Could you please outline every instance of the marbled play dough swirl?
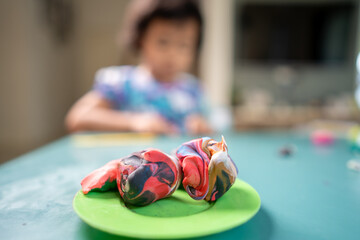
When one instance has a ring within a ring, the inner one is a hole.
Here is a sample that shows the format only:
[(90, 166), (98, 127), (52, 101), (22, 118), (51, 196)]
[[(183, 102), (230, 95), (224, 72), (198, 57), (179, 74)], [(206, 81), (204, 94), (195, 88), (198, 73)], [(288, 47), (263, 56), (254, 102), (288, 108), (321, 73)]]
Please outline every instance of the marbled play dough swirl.
[(237, 176), (237, 170), (236, 166), (228, 154), (228, 150), (224, 137), (220, 143), (208, 137), (204, 137), (190, 141), (183, 144), (177, 149), (176, 153), (183, 171), (183, 178), (182, 182), (185, 189), (192, 198), (198, 200), (204, 199), (207, 201), (215, 201), (228, 191), (235, 181)]
[(151, 149), (138, 152), (136, 152), (126, 157), (112, 161), (100, 168), (94, 171), (84, 178), (81, 183), (84, 195), (93, 190), (106, 191), (113, 187), (117, 187), (124, 202), (136, 205), (146, 205), (171, 195), (179, 186), (181, 179), (181, 169), (178, 160), (156, 149)]

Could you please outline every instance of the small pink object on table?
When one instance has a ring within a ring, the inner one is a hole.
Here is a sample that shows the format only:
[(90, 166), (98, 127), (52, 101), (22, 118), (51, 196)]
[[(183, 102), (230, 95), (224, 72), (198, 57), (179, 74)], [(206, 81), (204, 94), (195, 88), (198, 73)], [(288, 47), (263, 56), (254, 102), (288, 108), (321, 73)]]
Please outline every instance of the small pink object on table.
[(315, 130), (311, 135), (311, 140), (314, 145), (323, 146), (330, 145), (334, 143), (334, 135), (331, 131), (325, 130)]

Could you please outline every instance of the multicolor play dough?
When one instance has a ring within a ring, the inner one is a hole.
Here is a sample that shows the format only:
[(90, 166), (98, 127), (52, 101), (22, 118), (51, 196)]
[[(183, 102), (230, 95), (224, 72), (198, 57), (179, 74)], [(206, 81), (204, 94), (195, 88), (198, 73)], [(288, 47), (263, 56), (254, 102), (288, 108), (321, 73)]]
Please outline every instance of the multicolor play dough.
[(139, 152), (136, 152), (126, 157), (116, 160), (111, 161), (102, 167), (94, 171), (84, 178), (81, 183), (83, 193), (86, 194), (93, 190), (104, 191), (117, 187), (124, 202), (136, 205), (146, 205), (171, 195), (176, 190), (180, 183), (181, 179), (181, 170), (178, 160), (156, 149), (150, 149)]
[(182, 182), (185, 189), (192, 198), (198, 200), (204, 199), (207, 201), (214, 201), (220, 198), (232, 185), (235, 181), (237, 176), (237, 170), (236, 166), (228, 154), (228, 150), (224, 137), (220, 143), (208, 137), (204, 137), (190, 141), (183, 144), (177, 149), (176, 154), (180, 162), (183, 172), (183, 178)]
[(198, 200), (215, 201), (225, 194), (235, 182), (238, 172), (236, 166), (228, 154), (228, 150), (224, 137), (220, 143), (208, 137), (204, 137), (184, 143), (177, 149), (176, 154), (177, 159), (155, 149), (144, 150), (140, 152), (136, 152), (126, 157), (111, 161), (102, 167), (94, 171), (84, 178), (81, 183), (83, 193), (87, 194), (91, 191), (106, 191), (117, 187), (124, 202), (136, 205), (146, 205), (171, 195), (178, 187), (181, 181), (188, 194), (194, 199)]

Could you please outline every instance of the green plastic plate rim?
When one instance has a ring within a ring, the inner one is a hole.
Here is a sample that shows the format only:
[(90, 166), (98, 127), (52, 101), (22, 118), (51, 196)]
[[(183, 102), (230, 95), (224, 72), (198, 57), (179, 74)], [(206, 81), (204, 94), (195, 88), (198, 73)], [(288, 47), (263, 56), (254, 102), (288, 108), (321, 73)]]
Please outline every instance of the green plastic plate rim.
[(86, 223), (96, 229), (112, 234), (129, 237), (155, 239), (170, 239), (196, 237), (204, 236), (217, 233), (228, 230), (243, 224), (249, 220), (257, 213), (260, 208), (261, 204), (260, 196), (252, 186), (241, 180), (237, 179), (229, 191), (213, 204), (213, 206), (204, 211), (189, 216), (173, 217), (158, 217), (141, 215), (127, 208), (118, 193), (112, 192), (97, 193), (84, 195), (81, 190), (77, 192), (73, 200), (73, 207), (78, 216)]

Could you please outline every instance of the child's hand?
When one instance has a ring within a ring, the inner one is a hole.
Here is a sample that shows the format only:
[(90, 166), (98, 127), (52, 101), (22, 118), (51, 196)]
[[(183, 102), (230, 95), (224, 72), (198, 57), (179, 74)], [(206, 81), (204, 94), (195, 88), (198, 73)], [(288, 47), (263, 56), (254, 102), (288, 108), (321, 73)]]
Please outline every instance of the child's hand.
[(185, 127), (188, 134), (195, 135), (206, 134), (204, 135), (211, 134), (213, 131), (210, 127), (206, 121), (201, 115), (197, 114), (191, 114), (193, 115), (189, 115), (185, 120)]
[(179, 129), (174, 125), (165, 120), (164, 118), (157, 114), (153, 113), (141, 113), (137, 114), (133, 114), (131, 117), (130, 122), (131, 130), (138, 132), (149, 132), (161, 134), (174, 134), (179, 133)]

